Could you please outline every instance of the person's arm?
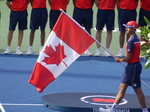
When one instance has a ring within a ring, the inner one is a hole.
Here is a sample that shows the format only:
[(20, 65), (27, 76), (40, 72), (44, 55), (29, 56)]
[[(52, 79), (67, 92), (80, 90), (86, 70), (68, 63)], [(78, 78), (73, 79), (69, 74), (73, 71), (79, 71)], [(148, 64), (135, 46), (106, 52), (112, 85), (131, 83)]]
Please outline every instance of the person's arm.
[(126, 57), (124, 58), (115, 58), (115, 61), (118, 62), (125, 62), (130, 61), (132, 57), (132, 53), (130, 53), (128, 52)]
[(75, 1), (77, 0), (73, 0), (73, 4), (75, 8)]
[(95, 0), (91, 0), (92, 5), (93, 5)]
[(136, 3), (138, 7), (138, 4), (139, 0), (136, 0)]
[(32, 4), (33, 0), (29, 0), (29, 2), (31, 5), (32, 7)]
[(71, 0), (68, 0), (68, 5), (70, 1)]
[(7, 1), (6, 0), (6, 4), (9, 9), (11, 9), (11, 2)]
[(119, 1), (121, 0), (116, 0), (116, 5), (118, 10), (119, 8)]
[(95, 0), (95, 3), (98, 8), (98, 6), (100, 1), (99, 0)]
[(53, 0), (48, 0), (49, 5), (51, 5), (52, 1)]

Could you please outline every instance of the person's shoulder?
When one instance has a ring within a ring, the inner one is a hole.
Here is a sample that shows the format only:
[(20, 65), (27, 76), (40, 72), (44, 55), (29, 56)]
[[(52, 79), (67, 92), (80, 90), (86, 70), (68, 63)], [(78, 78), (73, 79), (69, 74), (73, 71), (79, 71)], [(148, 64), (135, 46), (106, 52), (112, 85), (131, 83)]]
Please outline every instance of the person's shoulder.
[(138, 38), (137, 34), (134, 35), (137, 41), (139, 41), (139, 36)]
[(134, 43), (137, 42), (135, 43), (139, 42), (140, 42), (139, 38), (136, 34), (134, 35), (133, 35), (131, 39), (129, 41)]

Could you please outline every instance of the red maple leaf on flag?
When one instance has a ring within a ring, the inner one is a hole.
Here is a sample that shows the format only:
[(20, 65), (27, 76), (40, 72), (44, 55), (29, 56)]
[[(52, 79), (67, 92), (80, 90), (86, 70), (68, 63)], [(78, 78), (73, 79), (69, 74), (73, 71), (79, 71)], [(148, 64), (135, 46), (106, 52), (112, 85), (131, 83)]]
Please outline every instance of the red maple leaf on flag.
[(56, 64), (58, 66), (62, 61), (66, 66), (68, 65), (64, 62), (62, 60), (66, 57), (67, 57), (64, 53), (64, 46), (60, 45), (60, 42), (58, 46), (56, 46), (56, 51), (54, 51), (54, 49), (50, 46), (46, 46), (45, 51), (44, 49), (44, 53), (45, 53), (50, 57), (44, 57), (44, 60), (41, 60), (47, 64)]

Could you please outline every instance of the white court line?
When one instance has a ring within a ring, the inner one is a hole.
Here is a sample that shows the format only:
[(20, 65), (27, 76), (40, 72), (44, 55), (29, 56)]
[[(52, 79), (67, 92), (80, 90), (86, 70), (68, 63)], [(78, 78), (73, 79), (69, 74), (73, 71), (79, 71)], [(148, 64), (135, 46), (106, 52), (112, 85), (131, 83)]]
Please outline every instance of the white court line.
[(2, 103), (2, 105), (9, 106), (44, 106), (44, 104), (20, 104), (8, 103)]
[(1, 103), (0, 104), (0, 109), (2, 112), (6, 112), (3, 107)]

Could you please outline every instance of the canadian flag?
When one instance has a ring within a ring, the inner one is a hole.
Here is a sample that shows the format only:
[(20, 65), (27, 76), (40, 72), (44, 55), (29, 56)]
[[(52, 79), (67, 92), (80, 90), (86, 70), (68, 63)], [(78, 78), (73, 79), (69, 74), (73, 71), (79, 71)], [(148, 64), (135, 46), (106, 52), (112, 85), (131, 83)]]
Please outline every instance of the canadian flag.
[(50, 34), (43, 48), (43, 49), (39, 55), (39, 56), (32, 72), (31, 76), (29, 80), (29, 83), (33, 84), (36, 88), (38, 92), (42, 92), (46, 86), (54, 80), (77, 59), (80, 55), (84, 53), (87, 48), (95, 41), (83, 28), (70, 17), (66, 14), (67, 13), (62, 12), (59, 17), (56, 23), (56, 24)]

